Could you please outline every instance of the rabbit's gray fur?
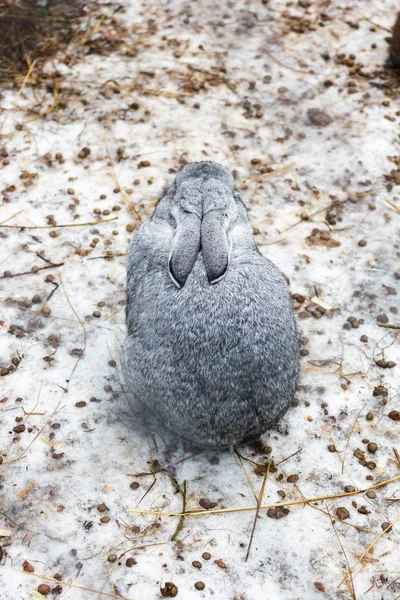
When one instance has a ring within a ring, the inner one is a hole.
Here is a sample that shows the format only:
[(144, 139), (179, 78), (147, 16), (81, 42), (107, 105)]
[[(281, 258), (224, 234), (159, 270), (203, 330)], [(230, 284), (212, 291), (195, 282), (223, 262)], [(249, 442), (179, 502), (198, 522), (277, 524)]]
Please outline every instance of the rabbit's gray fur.
[(174, 183), (159, 201), (150, 220), (140, 226), (131, 243), (127, 263), (127, 335), (123, 352), (123, 365), (126, 382), (134, 397), (150, 409), (167, 427), (198, 446), (218, 448), (229, 447), (245, 439), (255, 438), (275, 423), (288, 408), (293, 398), (299, 371), (299, 352), (296, 327), (286, 281), (277, 267), (259, 252), (248, 221), (246, 209), (234, 187), (233, 177), (224, 166), (211, 162), (187, 164), (178, 174)]

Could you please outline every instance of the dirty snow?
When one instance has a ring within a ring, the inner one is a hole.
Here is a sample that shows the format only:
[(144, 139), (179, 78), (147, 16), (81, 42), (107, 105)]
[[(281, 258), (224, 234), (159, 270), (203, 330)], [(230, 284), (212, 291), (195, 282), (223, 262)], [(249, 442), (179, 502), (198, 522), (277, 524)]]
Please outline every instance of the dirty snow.
[[(299, 600), (360, 598), (394, 600), (400, 593), (398, 550), (399, 521), (364, 554), (383, 528), (400, 514), (398, 480), (371, 493), (290, 506), (286, 516), (277, 520), (260, 511), (249, 559), (245, 561), (255, 511), (186, 517), (174, 542), (179, 517), (131, 513), (129, 509), (180, 512), (183, 502), (168, 473), (187, 488), (187, 510), (201, 510), (200, 499), (209, 499), (219, 508), (254, 506), (262, 484), (265, 465), (272, 455), (277, 469), (268, 475), (263, 504), (297, 499), (341, 493), (347, 485), (361, 490), (399, 475), (400, 424), (387, 416), (400, 408), (399, 384), (400, 348), (398, 330), (377, 326), (377, 319), (399, 325), (400, 207), (396, 175), (384, 178), (397, 168), (399, 112), (398, 80), (387, 64), (388, 38), (396, 13), (396, 3), (373, 0), (367, 3), (309, 2), (156, 2), (123, 2), (103, 6), (87, 22), (87, 39), (99, 44), (94, 50), (73, 45), (46, 65), (46, 78), (35, 80), (35, 71), (18, 97), (18, 87), (2, 89), (0, 178), (4, 199), (0, 209), (1, 273), (29, 273), (0, 279), (1, 456), (0, 481), (1, 600), (27, 599), (44, 580), (22, 571), (26, 560), (38, 576), (62, 580), (46, 582), (63, 599), (111, 598), (160, 599), (160, 588), (170, 581), (178, 587), (178, 599)], [(143, 221), (182, 163), (206, 159), (220, 161), (233, 171), (262, 251), (289, 277), (291, 292), (306, 298), (294, 301), (303, 343), (302, 374), (295, 405), (275, 429), (262, 436), (269, 454), (245, 445), (237, 449), (245, 459), (264, 465), (256, 475), (254, 464), (229, 453), (201, 452), (187, 446), (155, 423), (147, 422), (129, 404), (120, 373), (120, 353), (124, 335), (124, 256), (136, 222), (134, 211)], [(335, 512), (341, 507), (348, 509), (350, 517), (341, 522)], [(377, 452), (370, 453), (364, 440), (377, 443)], [(347, 583), (341, 581), (361, 556)], [(77, 157), (84, 147), (91, 150), (85, 158)], [(204, 581), (204, 591), (194, 589), (197, 581)], [(287, 482), (288, 476), (298, 474), (298, 482)]]

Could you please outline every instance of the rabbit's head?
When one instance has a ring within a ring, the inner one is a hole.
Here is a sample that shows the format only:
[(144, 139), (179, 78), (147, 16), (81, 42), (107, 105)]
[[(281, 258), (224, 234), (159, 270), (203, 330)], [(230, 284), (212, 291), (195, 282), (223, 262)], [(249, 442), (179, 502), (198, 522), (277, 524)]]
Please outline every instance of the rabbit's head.
[(178, 174), (174, 183), (158, 204), (154, 214), (156, 218), (169, 221), (175, 229), (171, 247), (168, 267), (171, 279), (178, 288), (183, 287), (196, 261), (201, 248), (206, 272), (210, 284), (215, 284), (223, 278), (228, 267), (230, 249), (229, 232), (238, 221), (247, 222), (246, 210), (239, 196), (234, 191), (234, 180), (228, 169), (221, 165), (211, 162), (199, 162), (186, 165)]

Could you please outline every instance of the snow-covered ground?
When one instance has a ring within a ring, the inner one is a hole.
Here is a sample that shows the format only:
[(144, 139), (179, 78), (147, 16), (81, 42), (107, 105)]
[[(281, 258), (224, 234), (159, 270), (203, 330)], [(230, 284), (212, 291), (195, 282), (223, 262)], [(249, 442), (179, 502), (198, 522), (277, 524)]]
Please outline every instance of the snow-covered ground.
[[(74, 44), (46, 65), (47, 77), (32, 75), (22, 90), (4, 88), (1, 99), (0, 183), (4, 198), (0, 208), (0, 367), (1, 371), (0, 500), (0, 599), (42, 598), (30, 591), (45, 583), (61, 598), (76, 600), (95, 598), (158, 599), (165, 585), (178, 598), (232, 600), (394, 599), (400, 595), (399, 522), (373, 542), (400, 514), (399, 480), (365, 493), (288, 506), (289, 511), (260, 509), (248, 561), (246, 557), (255, 510), (188, 516), (172, 542), (180, 517), (128, 512), (132, 509), (181, 512), (184, 481), (187, 487), (187, 510), (201, 510), (207, 499), (219, 508), (255, 507), (268, 459), (275, 459), (264, 489), (263, 505), (342, 493), (347, 485), (361, 490), (400, 475), (400, 422), (392, 419), (400, 409), (399, 385), (400, 348), (398, 331), (376, 324), (400, 324), (400, 315), (399, 80), (387, 64), (388, 38), (398, 7), (394, 1), (344, 2), (181, 1), (123, 2), (105, 4), (87, 23), (86, 45)], [(262, 251), (287, 274), (302, 335), (302, 374), (295, 405), (275, 429), (263, 435), (264, 448), (240, 447), (237, 454), (197, 451), (153, 423), (146, 423), (130, 408), (120, 372), (120, 351), (124, 336), (124, 255), (138, 219), (144, 220), (182, 163), (204, 159), (217, 160), (233, 170)]]

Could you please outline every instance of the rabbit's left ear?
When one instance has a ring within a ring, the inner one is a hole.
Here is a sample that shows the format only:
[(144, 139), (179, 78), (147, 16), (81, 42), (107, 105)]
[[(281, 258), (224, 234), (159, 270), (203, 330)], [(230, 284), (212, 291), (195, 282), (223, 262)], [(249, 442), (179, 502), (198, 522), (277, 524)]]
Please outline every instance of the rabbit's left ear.
[(201, 220), (199, 216), (193, 213), (184, 213), (176, 230), (172, 243), (172, 247), (168, 267), (170, 276), (174, 284), (179, 288), (183, 287), (196, 261), (200, 247), (200, 228)]

